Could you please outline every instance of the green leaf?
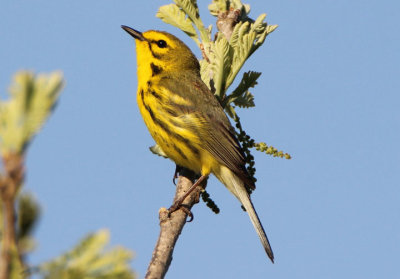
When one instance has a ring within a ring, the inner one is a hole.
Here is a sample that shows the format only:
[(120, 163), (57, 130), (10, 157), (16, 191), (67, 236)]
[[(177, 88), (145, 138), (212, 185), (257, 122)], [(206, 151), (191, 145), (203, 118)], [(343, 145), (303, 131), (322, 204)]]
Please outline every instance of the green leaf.
[(241, 95), (234, 99), (233, 103), (238, 106), (244, 108), (254, 107), (255, 105), (254, 100), (254, 96), (248, 90), (245, 94)]
[(209, 10), (212, 16), (218, 16), (219, 13), (224, 12), (225, 12), (231, 9), (236, 10), (240, 10), (241, 12), (241, 18), (246, 18), (250, 11), (250, 5), (246, 4), (242, 4), (240, 0), (228, 0), (230, 1), (224, 0), (213, 0), (211, 4), (208, 7)]
[(64, 84), (61, 72), (55, 72), (47, 75), (43, 74), (35, 76), (32, 72), (22, 71), (14, 75), (14, 82), (9, 90), (11, 97), (8, 101), (0, 101), (0, 150), (3, 156), (8, 153), (23, 153), (35, 134), (38, 132), (54, 108)]
[(220, 12), (224, 12), (228, 10), (228, 1), (222, 0), (213, 0), (211, 4), (208, 5), (208, 8), (212, 16), (218, 16), (219, 11)]
[[(244, 73), (241, 81), (235, 90), (230, 94), (225, 99), (223, 103), (225, 104), (229, 104), (233, 102), (237, 105), (241, 107), (251, 107), (255, 106), (254, 101), (254, 96), (249, 92), (248, 91), (249, 89), (254, 87), (257, 83), (257, 79), (260, 77), (261, 73), (259, 72), (250, 71)], [(245, 102), (248, 101), (248, 103)]]
[(269, 34), (273, 32), (278, 26), (279, 25), (268, 25), (267, 28), (267, 33)]
[(233, 53), (233, 58), (231, 67), (231, 71), (227, 78), (225, 89), (227, 89), (232, 83), (238, 73), (249, 56), (254, 43), (256, 37), (256, 33), (250, 31), (250, 22), (243, 22), (245, 23), (235, 26), (233, 33), (231, 43), (232, 41)]
[(240, 35), (239, 36), (239, 31), (242, 31), (242, 26), (244, 22), (240, 22), (235, 25), (235, 26), (230, 39), (230, 42), (229, 42), (234, 49), (237, 48), (237, 47), (239, 43), (239, 39)]
[(212, 77), (212, 75), (211, 64), (209, 63), (204, 59), (203, 59), (199, 61), (200, 65), (200, 71), (201, 77), (203, 81), (209, 88), (211, 91), (210, 81)]
[(199, 11), (196, 0), (174, 0), (174, 1), (179, 8), (181, 8), (190, 19), (199, 31), (201, 40), (204, 44), (210, 41), (210, 35), (211, 33), (205, 27), (200, 17), (199, 12)]
[(109, 232), (106, 230), (101, 230), (96, 233), (90, 235), (82, 240), (74, 249), (55, 259), (43, 264), (38, 267), (39, 273), (46, 279), (60, 278), (65, 279), (73, 279), (77, 278), (92, 279), (102, 278), (103, 279), (130, 279), (137, 278), (129, 266), (129, 262), (132, 258), (132, 252), (122, 247), (115, 247), (104, 251), (105, 246), (109, 241)]
[(25, 275), (25, 272), (24, 267), (21, 262), (19, 256), (18, 252), (16, 247), (12, 247), (10, 254), (11, 259), (9, 268), (10, 272), (8, 279), (22, 279), (27, 278), (23, 275)]
[(23, 256), (30, 252), (34, 249), (36, 244), (32, 236), (32, 232), (36, 225), (40, 216), (40, 207), (38, 203), (32, 194), (25, 192), (23, 192), (18, 195), (17, 204), (17, 237), (18, 241), (19, 253)]
[(40, 207), (38, 203), (32, 194), (27, 192), (23, 192), (18, 195), (17, 203), (18, 207), (17, 214), (18, 212), (18, 239), (20, 239), (31, 234), (31, 233), (35, 226), (37, 221), (40, 216)]
[(214, 51), (213, 49), (214, 56), (212, 60), (212, 64), (211, 68), (213, 71), (213, 77), (214, 85), (216, 90), (215, 95), (218, 96), (221, 100), (224, 99), (225, 87), (225, 82), (226, 78), (230, 72), (231, 64), (232, 64), (233, 54), (232, 49), (226, 38), (220, 33), (214, 45)]
[(251, 29), (255, 31), (258, 35), (259, 34), (263, 33), (266, 29), (267, 23), (264, 23), (264, 19), (266, 18), (266, 14), (261, 14), (254, 22), (251, 27)]
[(199, 10), (197, 4), (198, 3), (194, 0), (174, 0), (174, 1), (176, 4), (178, 6), (187, 14), (190, 19), (194, 22), (200, 18), (199, 14)]
[(231, 85), (235, 78), (247, 59), (251, 56), (254, 51), (263, 44), (268, 34), (274, 30), (277, 26), (276, 25), (269, 29), (267, 24), (264, 20), (267, 14), (262, 14), (253, 22), (249, 19), (238, 23), (234, 28), (229, 42), (233, 49), (234, 54), (230, 73), (227, 78), (226, 83), (226, 89)]
[(242, 79), (240, 83), (237, 87), (232, 93), (231, 96), (238, 96), (242, 94), (252, 87), (253, 89), (256, 84), (257, 86), (257, 79), (261, 76), (261, 72), (249, 71), (244, 73)]
[(180, 9), (177, 5), (173, 4), (168, 4), (170, 5), (165, 5), (160, 7), (156, 15), (159, 18), (165, 22), (174, 26), (180, 29), (188, 35), (199, 43), (196, 31), (192, 24), (192, 21), (186, 16), (185, 12)]

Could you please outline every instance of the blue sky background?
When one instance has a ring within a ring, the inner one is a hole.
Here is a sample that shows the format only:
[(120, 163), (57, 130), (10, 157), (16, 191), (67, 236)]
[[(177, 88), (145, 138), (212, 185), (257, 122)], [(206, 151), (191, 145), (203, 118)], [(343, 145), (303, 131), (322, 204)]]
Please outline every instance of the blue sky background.
[[(253, 200), (270, 239), (276, 258), (274, 265), (269, 262), (246, 214), (240, 208), (239, 204), (215, 178), (209, 181), (208, 190), (223, 212), (216, 216), (202, 203), (194, 208), (195, 220), (186, 226), (177, 245), (167, 278), (400, 278), (398, 265), (400, 244), (399, 130), (400, 46), (398, 13), (400, 6), (398, 1), (321, 0), (317, 1), (250, 1), (253, 18), (265, 11), (269, 23), (280, 25), (243, 69), (263, 72), (258, 86), (254, 89), (256, 108), (239, 112), (244, 126), (253, 137), (290, 153), (294, 158), (289, 161), (270, 157), (255, 151), (258, 183)], [(3, 96), (16, 70), (31, 69), (41, 73), (61, 69), (67, 82), (56, 111), (28, 151), (26, 188), (33, 192), (43, 207), (43, 215), (35, 234), (39, 247), (28, 259), (33, 265), (61, 254), (88, 233), (103, 228), (111, 229), (112, 244), (120, 244), (135, 251), (134, 270), (143, 278), (158, 235), (158, 208), (170, 206), (175, 189), (171, 182), (174, 166), (172, 162), (152, 155), (147, 149), (153, 142), (139, 114), (135, 99), (137, 81), (134, 42), (119, 26), (125, 24), (139, 30), (155, 29), (166, 30), (180, 37), (200, 56), (195, 44), (182, 32), (155, 18), (156, 9), (167, 1), (77, 1), (3, 1), (0, 5), (0, 86)], [(205, 25), (216, 22), (207, 12), (208, 1), (199, 1)]]

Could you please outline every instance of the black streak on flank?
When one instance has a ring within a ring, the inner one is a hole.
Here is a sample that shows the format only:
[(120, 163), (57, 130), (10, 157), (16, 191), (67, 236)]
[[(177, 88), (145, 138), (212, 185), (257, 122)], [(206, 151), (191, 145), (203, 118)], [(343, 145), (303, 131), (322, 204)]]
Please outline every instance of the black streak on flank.
[(179, 154), (183, 159), (187, 160), (187, 157), (186, 156), (181, 149), (180, 149), (175, 145), (173, 145), (173, 147), (178, 154), (179, 152)]
[(186, 139), (183, 140), (186, 145), (192, 152), (193, 153), (196, 155), (199, 155), (199, 150), (190, 144), (190, 142)]
[(175, 110), (171, 108), (166, 107), (164, 108), (167, 113), (174, 117), (178, 117), (179, 115), (176, 110)]
[(151, 66), (152, 74), (153, 77), (161, 73), (163, 70), (162, 68), (158, 66), (153, 63), (151, 63), (150, 66)]
[(140, 94), (141, 98), (143, 105), (144, 103), (144, 92), (142, 88), (140, 91)]
[(152, 96), (156, 97), (155, 98), (160, 100), (161, 98), (161, 97), (156, 91), (152, 90), (150, 92)]
[(191, 144), (189, 140), (174, 132), (170, 129), (166, 123), (159, 119), (154, 115), (154, 113), (151, 108), (147, 104), (143, 103), (145, 108), (148, 112), (151, 118), (156, 125), (157, 125), (168, 134), (173, 137), (185, 144), (185, 146), (191, 150), (195, 155), (199, 155), (199, 150), (193, 146)]
[(152, 110), (148, 105), (144, 104), (145, 107), (148, 112), (149, 112), (150, 116), (155, 123), (157, 123), (159, 121), (155, 116)]

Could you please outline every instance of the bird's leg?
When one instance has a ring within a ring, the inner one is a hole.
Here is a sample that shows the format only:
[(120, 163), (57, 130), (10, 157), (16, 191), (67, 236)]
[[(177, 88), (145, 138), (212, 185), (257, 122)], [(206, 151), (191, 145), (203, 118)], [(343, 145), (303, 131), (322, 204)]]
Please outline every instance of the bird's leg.
[(169, 211), (169, 215), (175, 211), (179, 209), (182, 209), (191, 219), (187, 222), (191, 222), (193, 219), (193, 215), (190, 210), (183, 206), (182, 204), (185, 199), (189, 194), (195, 190), (197, 186), (199, 186), (202, 181), (208, 177), (209, 176), (203, 175), (188, 189), (188, 191), (178, 198), (168, 210)]
[(176, 165), (176, 168), (174, 173), (173, 180), (172, 180), (174, 185), (176, 185), (176, 184), (175, 180), (179, 177), (180, 173), (180, 172), (182, 169), (182, 167), (178, 165)]

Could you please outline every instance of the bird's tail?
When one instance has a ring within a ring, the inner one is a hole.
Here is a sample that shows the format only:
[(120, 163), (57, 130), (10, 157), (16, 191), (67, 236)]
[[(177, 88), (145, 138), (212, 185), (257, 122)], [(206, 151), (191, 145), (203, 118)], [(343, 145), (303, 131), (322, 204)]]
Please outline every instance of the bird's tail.
[(236, 196), (245, 208), (256, 231), (267, 254), (273, 263), (274, 261), (274, 256), (269, 241), (262, 225), (252, 203), (249, 195), (242, 180), (226, 167), (221, 167), (220, 173), (215, 173), (216, 177)]

